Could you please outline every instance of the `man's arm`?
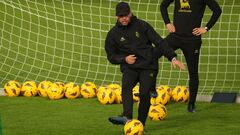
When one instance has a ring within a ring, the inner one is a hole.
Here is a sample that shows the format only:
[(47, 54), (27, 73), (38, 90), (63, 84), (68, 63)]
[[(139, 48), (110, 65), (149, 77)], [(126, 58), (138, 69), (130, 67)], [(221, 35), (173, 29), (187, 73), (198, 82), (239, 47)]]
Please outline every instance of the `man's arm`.
[(170, 47), (168, 45), (167, 41), (163, 40), (160, 35), (156, 32), (150, 24), (146, 23), (145, 22), (145, 27), (147, 32), (146, 33), (148, 38), (152, 43), (156, 45), (156, 48), (160, 50), (160, 52), (162, 52), (165, 57), (167, 57), (169, 61), (171, 61), (172, 64), (175, 69), (177, 65), (179, 68), (184, 70), (185, 69), (185, 65), (181, 62), (176, 59), (176, 55), (177, 56), (173, 49)]
[(194, 28), (192, 33), (194, 33), (192, 34), (198, 36), (203, 34), (210, 30), (214, 25), (218, 19), (222, 12), (221, 8), (220, 7), (216, 1), (214, 0), (205, 0), (205, 2), (212, 11), (213, 12), (212, 15), (205, 28), (203, 27), (198, 28)]
[(123, 55), (119, 55), (118, 50), (113, 39), (112, 38), (111, 32), (110, 31), (107, 35), (105, 42), (105, 50), (107, 54), (107, 57), (110, 63), (115, 64), (120, 64), (125, 62), (125, 57), (127, 56)]
[(151, 25), (146, 22), (143, 24), (146, 26), (144, 26), (146, 29), (146, 33), (148, 38), (156, 47), (156, 48), (160, 50), (160, 52), (162, 52), (164, 56), (168, 58), (169, 62), (170, 61), (175, 57), (177, 56), (175, 52), (174, 52), (172, 48), (169, 47), (167, 42), (164, 40), (162, 38), (153, 28)]
[(213, 12), (211, 17), (206, 26), (208, 31), (209, 30), (214, 26), (214, 25), (218, 19), (222, 12), (222, 11), (218, 3), (214, 0), (205, 0), (205, 2), (212, 11)]
[(160, 9), (162, 17), (165, 23), (166, 24), (172, 23), (171, 22), (169, 18), (168, 9), (167, 11), (168, 6), (175, 0), (163, 0), (160, 6)]

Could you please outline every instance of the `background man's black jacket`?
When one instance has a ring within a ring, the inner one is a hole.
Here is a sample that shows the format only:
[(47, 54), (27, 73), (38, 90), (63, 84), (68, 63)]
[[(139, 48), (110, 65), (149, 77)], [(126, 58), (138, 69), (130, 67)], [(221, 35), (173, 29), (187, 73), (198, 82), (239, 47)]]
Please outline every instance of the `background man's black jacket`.
[(201, 27), (201, 24), (205, 9), (207, 5), (212, 11), (212, 15), (206, 26), (209, 30), (212, 28), (218, 19), (222, 12), (222, 11), (216, 0), (184, 0), (186, 5), (187, 3), (189, 7), (181, 8), (181, 0), (163, 0), (161, 4), (160, 9), (163, 19), (165, 23), (166, 24), (170, 23), (170, 21), (167, 8), (168, 8), (171, 3), (175, 1), (174, 6), (174, 14), (173, 23), (176, 29), (176, 33), (171, 33), (176, 36), (180, 36), (182, 38), (193, 40), (201, 40), (201, 36), (196, 36), (192, 34), (193, 29), (196, 28)]

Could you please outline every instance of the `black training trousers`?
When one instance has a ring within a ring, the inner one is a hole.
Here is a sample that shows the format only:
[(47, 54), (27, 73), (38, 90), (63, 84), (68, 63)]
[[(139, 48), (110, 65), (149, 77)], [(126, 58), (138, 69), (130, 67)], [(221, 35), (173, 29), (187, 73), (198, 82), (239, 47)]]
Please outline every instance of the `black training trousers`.
[(199, 82), (198, 70), (199, 58), (200, 50), (202, 41), (200, 40), (192, 40), (181, 38), (178, 37), (172, 34), (171, 34), (167, 36), (166, 39), (170, 47), (171, 47), (175, 50), (177, 49), (181, 49), (185, 57), (187, 64), (189, 75), (189, 83), (190, 97), (189, 104), (195, 104), (197, 94), (198, 90)]
[(144, 126), (147, 118), (150, 105), (150, 92), (151, 88), (155, 88), (156, 83), (156, 79), (158, 71), (157, 70), (137, 69), (126, 68), (123, 70), (122, 83), (122, 91), (123, 111), (123, 115), (127, 117), (128, 119), (132, 119), (133, 115), (133, 97), (132, 90), (139, 81), (140, 86), (139, 91), (140, 101), (138, 109), (138, 120), (140, 120)]

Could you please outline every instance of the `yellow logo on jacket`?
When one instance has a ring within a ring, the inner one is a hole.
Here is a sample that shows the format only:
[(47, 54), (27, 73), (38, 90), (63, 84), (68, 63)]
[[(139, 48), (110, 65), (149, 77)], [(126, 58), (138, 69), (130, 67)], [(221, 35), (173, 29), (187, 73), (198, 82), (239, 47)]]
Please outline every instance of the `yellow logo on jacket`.
[(192, 12), (192, 10), (190, 8), (189, 0), (180, 0), (180, 9), (177, 11), (182, 12)]

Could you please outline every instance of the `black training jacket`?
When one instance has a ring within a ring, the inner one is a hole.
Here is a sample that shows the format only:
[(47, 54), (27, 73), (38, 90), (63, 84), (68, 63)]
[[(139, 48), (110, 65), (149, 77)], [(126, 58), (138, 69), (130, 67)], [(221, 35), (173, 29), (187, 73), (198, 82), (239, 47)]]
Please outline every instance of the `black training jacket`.
[[(164, 41), (154, 29), (146, 22), (137, 18), (136, 16), (132, 16), (130, 22), (127, 26), (125, 26), (121, 25), (118, 21), (116, 24), (108, 33), (105, 42), (105, 52), (106, 50), (108, 60), (113, 64), (120, 64), (121, 66), (121, 71), (125, 68), (148, 69), (158, 69), (158, 55), (161, 53), (170, 60), (174, 57), (176, 56), (176, 55), (172, 49), (168, 46), (166, 41)], [(129, 55), (134, 55), (138, 58), (134, 64), (127, 64), (125, 60), (125, 57)], [(154, 45), (151, 44), (153, 43)]]

